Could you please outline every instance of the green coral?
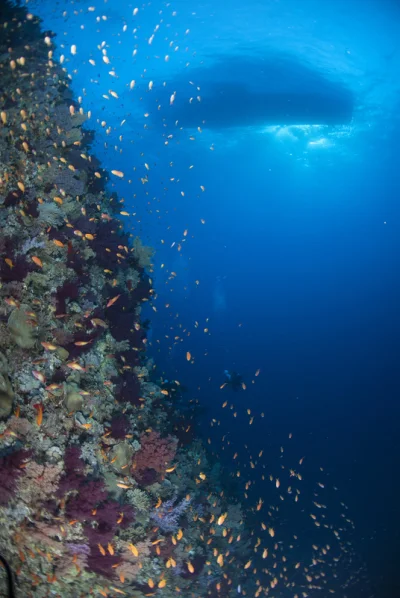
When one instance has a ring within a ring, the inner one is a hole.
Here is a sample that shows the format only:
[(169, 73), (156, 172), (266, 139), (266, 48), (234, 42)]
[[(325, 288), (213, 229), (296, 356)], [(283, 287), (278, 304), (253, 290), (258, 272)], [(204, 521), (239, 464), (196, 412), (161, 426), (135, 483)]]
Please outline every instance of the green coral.
[(61, 361), (65, 361), (67, 360), (69, 356), (69, 352), (63, 347), (57, 347), (56, 353), (59, 358)]
[(134, 254), (137, 260), (140, 267), (143, 268), (151, 268), (152, 266), (151, 258), (152, 258), (154, 254), (154, 250), (149, 246), (143, 245), (139, 237), (135, 237), (133, 244)]
[(64, 219), (63, 212), (59, 209), (55, 203), (46, 202), (39, 205), (38, 209), (39, 215), (37, 219), (40, 224), (56, 227), (62, 224)]
[(43, 292), (44, 289), (47, 289), (48, 285), (48, 276), (42, 273), (38, 272), (30, 272), (25, 279), (25, 284), (31, 288), (34, 294), (44, 293)]
[(136, 510), (144, 512), (149, 511), (151, 505), (151, 501), (146, 492), (139, 489), (139, 488), (135, 488), (127, 491), (127, 498), (132, 505), (133, 505)]
[(127, 473), (132, 462), (133, 454), (133, 448), (126, 442), (122, 442), (115, 445), (112, 450), (112, 456), (111, 461), (115, 470), (122, 473)]
[(20, 307), (13, 310), (10, 315), (8, 321), (8, 328), (15, 343), (20, 347), (24, 349), (32, 349), (35, 345), (35, 339), (32, 334), (32, 328), (28, 322), (28, 317), (25, 313), (30, 310), (27, 306), (21, 305)]
[(67, 389), (66, 394), (65, 403), (67, 410), (69, 413), (82, 410), (83, 405), (83, 399), (79, 392), (79, 388), (74, 385), (70, 385)]

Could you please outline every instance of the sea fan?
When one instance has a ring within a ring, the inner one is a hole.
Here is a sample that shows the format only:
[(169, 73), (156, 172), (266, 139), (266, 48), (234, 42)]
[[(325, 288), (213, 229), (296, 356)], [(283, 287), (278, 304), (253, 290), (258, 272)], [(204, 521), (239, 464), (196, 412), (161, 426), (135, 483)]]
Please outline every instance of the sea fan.
[(154, 510), (151, 515), (152, 521), (163, 531), (167, 533), (175, 533), (179, 527), (179, 519), (184, 514), (191, 501), (185, 498), (180, 502), (176, 504), (174, 499), (164, 502), (159, 509)]

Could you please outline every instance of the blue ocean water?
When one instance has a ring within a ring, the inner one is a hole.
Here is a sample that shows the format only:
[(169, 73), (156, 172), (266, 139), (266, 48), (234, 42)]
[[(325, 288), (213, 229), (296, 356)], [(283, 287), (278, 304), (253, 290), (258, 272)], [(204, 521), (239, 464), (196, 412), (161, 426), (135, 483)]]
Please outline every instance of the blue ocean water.
[[(56, 54), (71, 76), (71, 87), (91, 116), (87, 126), (97, 131), (92, 150), (107, 169), (122, 171), (125, 178), (114, 177), (113, 188), (125, 201), (127, 227), (156, 249), (153, 277), (157, 299), (146, 315), (150, 318), (149, 351), (155, 358), (157, 376), (179, 380), (203, 408), (200, 433), (211, 442), (226, 470), (236, 476), (235, 452), (252, 455), (264, 450), (276, 477), (281, 446), (293, 446), (309, 465), (304, 478), (330, 483), (329, 500), (345, 503), (354, 530), (345, 538), (352, 546), (347, 570), (355, 581), (341, 595), (388, 597), (400, 596), (397, 567), (400, 522), (397, 501), (399, 489), (398, 406), (399, 315), (399, 185), (398, 162), (400, 55), (398, 37), (399, 9), (395, 2), (325, 2), (288, 0), (257, 2), (155, 2), (136, 5), (119, 0), (104, 2), (41, 2), (27, 4), (43, 21), (43, 28), (55, 31)], [(240, 372), (246, 387), (236, 392), (223, 386), (225, 370)], [(294, 510), (277, 519), (283, 530), (296, 530), (298, 511)], [(249, 491), (268, 502), (271, 487), (259, 479)]]

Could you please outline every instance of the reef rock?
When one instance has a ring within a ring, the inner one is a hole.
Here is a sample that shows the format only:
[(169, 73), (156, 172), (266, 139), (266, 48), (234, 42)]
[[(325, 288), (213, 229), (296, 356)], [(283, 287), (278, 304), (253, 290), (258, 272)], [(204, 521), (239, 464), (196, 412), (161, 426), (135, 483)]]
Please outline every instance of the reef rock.
[(8, 417), (11, 413), (14, 395), (11, 383), (8, 376), (7, 371), (8, 366), (7, 361), (4, 355), (0, 352), (0, 418), (4, 418)]

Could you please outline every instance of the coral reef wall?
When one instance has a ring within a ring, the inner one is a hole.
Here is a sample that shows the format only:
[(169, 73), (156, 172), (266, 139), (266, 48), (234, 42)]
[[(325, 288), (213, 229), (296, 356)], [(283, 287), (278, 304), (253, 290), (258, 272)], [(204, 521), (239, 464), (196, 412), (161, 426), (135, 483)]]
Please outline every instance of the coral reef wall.
[[(31, 597), (123, 596), (138, 597), (153, 595), (195, 597), (236, 595), (250, 564), (240, 505), (230, 504), (200, 442), (188, 437), (189, 426), (176, 411), (169, 392), (150, 381), (151, 364), (146, 357), (146, 335), (141, 323), (141, 307), (152, 298), (151, 282), (145, 268), (150, 268), (150, 251), (125, 232), (119, 219), (120, 201), (106, 191), (108, 175), (90, 152), (91, 133), (83, 128), (86, 116), (70, 93), (68, 74), (52, 57), (52, 33), (42, 31), (38, 20), (25, 9), (3, 2), (0, 14), (0, 524), (0, 551), (15, 572), (16, 596)], [(5, 579), (0, 575), (0, 595), (5, 595)]]

